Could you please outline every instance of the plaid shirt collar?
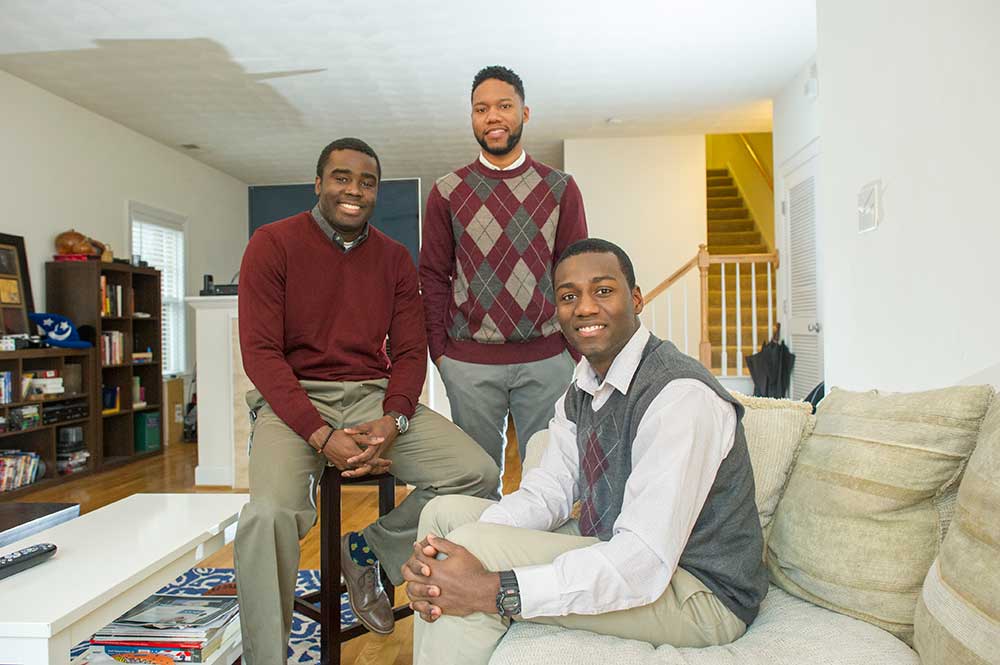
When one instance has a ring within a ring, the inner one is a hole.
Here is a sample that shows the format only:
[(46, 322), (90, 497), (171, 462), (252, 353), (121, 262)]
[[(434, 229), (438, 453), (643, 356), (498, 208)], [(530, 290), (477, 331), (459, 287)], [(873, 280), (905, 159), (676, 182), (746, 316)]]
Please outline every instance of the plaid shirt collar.
[(348, 246), (341, 235), (335, 230), (322, 213), (317, 202), (311, 212), (314, 220), (324, 234), (345, 253), (358, 247), (369, 236), (369, 224), (366, 222), (361, 232), (355, 240)]

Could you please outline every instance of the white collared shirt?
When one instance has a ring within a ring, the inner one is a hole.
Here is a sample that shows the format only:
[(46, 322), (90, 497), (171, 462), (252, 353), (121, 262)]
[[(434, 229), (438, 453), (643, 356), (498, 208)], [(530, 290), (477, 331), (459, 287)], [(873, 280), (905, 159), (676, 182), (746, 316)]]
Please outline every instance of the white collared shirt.
[[(614, 523), (612, 539), (556, 556), (552, 563), (514, 568), (521, 594), (521, 615), (525, 618), (574, 614), (598, 614), (650, 604), (661, 596), (668, 585), (721, 464), (733, 446), (736, 426), (735, 409), (699, 380), (681, 379), (670, 382), (654, 399), (642, 417), (632, 447), (632, 471), (627, 479), (621, 512)], [(555, 415), (549, 426), (549, 442), (539, 466), (524, 475), (519, 489), (486, 510), (479, 521), (550, 532), (567, 521), (576, 498), (576, 486), (580, 468), (575, 425), (566, 418), (564, 395), (555, 405)], [(602, 382), (586, 358), (581, 359), (574, 372), (575, 385), (593, 396), (591, 408), (596, 411), (617, 391), (626, 394), (651, 333), (641, 326), (614, 360)]]
[(524, 163), (526, 159), (526, 151), (522, 149), (519, 157), (511, 164), (502, 168), (495, 165), (488, 160), (482, 152), (479, 154), (479, 161), (484, 165), (492, 170), (505, 171), (516, 169)]

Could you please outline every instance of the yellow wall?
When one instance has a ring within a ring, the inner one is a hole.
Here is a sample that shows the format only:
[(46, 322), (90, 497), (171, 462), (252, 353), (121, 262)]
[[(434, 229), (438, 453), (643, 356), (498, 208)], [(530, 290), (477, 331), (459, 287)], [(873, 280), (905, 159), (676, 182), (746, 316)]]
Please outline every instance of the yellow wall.
[[(706, 135), (706, 168), (728, 168), (768, 247), (773, 250), (775, 246), (774, 235), (774, 208), (773, 191), (757, 168), (738, 135), (734, 134)], [(746, 135), (761, 161), (762, 165), (773, 178), (773, 149), (771, 133), (751, 133)]]

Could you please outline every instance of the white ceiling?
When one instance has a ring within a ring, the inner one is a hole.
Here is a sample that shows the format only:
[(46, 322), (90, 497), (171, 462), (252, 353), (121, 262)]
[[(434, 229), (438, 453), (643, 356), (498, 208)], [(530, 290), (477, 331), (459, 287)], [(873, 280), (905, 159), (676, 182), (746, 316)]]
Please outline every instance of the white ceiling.
[(561, 165), (563, 138), (771, 130), (771, 98), (816, 51), (814, 0), (616, 0), (510, 0), (488, 4), (456, 0), (347, 2), (332, 0), (0, 0), (0, 68), (172, 147), (194, 142), (203, 149), (187, 153), (250, 184), (311, 181), (320, 148), (334, 138), (351, 134), (367, 140), (380, 153), (385, 177), (436, 177), (472, 159), (477, 151), (469, 125), (469, 87), (476, 70), (491, 63), (509, 65), (522, 76), (532, 117), (523, 134), (529, 153), (556, 166)]

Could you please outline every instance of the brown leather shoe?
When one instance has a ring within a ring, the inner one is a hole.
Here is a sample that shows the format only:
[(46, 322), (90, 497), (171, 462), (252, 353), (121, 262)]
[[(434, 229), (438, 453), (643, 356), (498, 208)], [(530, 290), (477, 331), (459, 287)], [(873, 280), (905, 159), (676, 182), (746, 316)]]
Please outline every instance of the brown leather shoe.
[(349, 534), (344, 534), (341, 541), (341, 573), (348, 591), (350, 605), (356, 617), (372, 632), (382, 634), (392, 634), (394, 627), (394, 618), (390, 601), (382, 585), (378, 565), (370, 566), (361, 566), (355, 563), (350, 555)]

